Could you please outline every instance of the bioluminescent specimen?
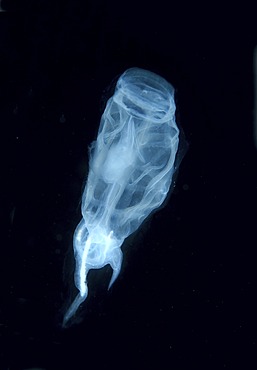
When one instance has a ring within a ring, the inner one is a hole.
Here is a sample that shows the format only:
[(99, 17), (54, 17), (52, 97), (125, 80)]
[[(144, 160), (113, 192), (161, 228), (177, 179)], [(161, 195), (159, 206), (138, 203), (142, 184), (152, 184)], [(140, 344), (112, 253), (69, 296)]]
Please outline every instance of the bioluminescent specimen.
[(137, 229), (152, 211), (158, 208), (164, 201), (170, 188), (175, 168), (175, 161), (179, 143), (179, 130), (175, 121), (175, 114), (174, 89), (168, 82), (161, 77), (151, 72), (137, 68), (131, 68), (124, 72), (118, 80), (114, 94), (108, 101), (101, 119), (97, 140), (91, 144), (90, 150), (89, 173), (82, 199), (82, 219), (74, 232), (74, 252), (76, 261), (75, 278), (75, 284), (79, 292), (64, 317), (64, 324), (74, 315), (79, 306), (86, 298), (88, 293), (87, 276), (90, 269), (99, 269), (108, 264), (112, 267), (113, 271), (109, 286), (113, 284), (121, 269), (122, 257), (121, 247), (125, 239)]

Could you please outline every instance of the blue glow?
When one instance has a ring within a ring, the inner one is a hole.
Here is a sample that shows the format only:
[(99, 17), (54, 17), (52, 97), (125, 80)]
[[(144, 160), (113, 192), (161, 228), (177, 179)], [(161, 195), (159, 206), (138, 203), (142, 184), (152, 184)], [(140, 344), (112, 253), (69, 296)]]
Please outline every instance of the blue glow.
[(108, 264), (112, 267), (113, 272), (109, 287), (113, 284), (119, 274), (123, 257), (121, 247), (125, 239), (137, 229), (151, 212), (159, 207), (164, 201), (170, 188), (175, 167), (175, 161), (179, 143), (179, 130), (175, 121), (175, 114), (174, 89), (168, 82), (161, 77), (151, 72), (136, 68), (131, 68), (124, 72), (118, 80), (114, 94), (107, 103), (106, 108), (101, 119), (97, 140), (91, 144), (90, 150), (89, 173), (82, 200), (82, 218), (74, 234), (74, 253), (76, 261), (75, 284), (79, 291), (77, 296), (65, 315), (64, 324), (74, 315), (79, 306), (86, 298), (88, 293), (87, 280), (87, 275), (90, 269), (98, 269)]

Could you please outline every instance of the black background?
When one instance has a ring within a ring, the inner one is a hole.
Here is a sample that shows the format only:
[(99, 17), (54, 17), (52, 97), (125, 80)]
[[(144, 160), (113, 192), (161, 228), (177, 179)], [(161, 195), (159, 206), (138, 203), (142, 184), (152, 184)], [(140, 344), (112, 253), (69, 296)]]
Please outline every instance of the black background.
[[(8, 241), (2, 245), (3, 290), (1, 309), (1, 329), (0, 369), (25, 369), (35, 367), (47, 369), (75, 369), (121, 367), (129, 368), (214, 369), (256, 368), (256, 222), (257, 160), (253, 137), (253, 49), (257, 42), (254, 13), (241, 7), (225, 8), (216, 3), (203, 6), (181, 2), (131, 2), (77, 1), (56, 2), (30, 1), (2, 4), (8, 12), (1, 14), (1, 132), (3, 203), (4, 215), (8, 217)], [(176, 88), (177, 120), (183, 129), (190, 147), (180, 166), (175, 189), (166, 206), (151, 219), (124, 247), (124, 261), (121, 273), (111, 290), (106, 292), (111, 272), (109, 268), (90, 274), (90, 294), (74, 325), (64, 331), (60, 325), (63, 311), (75, 293), (73, 282), (72, 234), (81, 217), (80, 200), (88, 169), (88, 146), (96, 137), (100, 118), (112, 87), (112, 81), (126, 69), (135, 66), (151, 70), (167, 79)]]

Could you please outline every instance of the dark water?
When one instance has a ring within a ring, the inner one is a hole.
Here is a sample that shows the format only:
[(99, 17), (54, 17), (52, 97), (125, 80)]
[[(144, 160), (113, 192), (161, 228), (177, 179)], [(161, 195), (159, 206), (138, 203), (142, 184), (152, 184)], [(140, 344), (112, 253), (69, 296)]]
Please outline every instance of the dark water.
[[(112, 367), (188, 369), (256, 369), (256, 228), (257, 154), (253, 138), (253, 50), (257, 40), (253, 16), (242, 9), (233, 8), (233, 13), (217, 6), (213, 9), (160, 2), (138, 6), (138, 2), (123, 3), (71, 1), (56, 2), (26, 1), (21, 4), (4, 4), (9, 11), (1, 16), (1, 113), (3, 211), (8, 240), (2, 244), (2, 295), (0, 317), (1, 346), (0, 351), (0, 369), (26, 369), (36, 367), (47, 369), (82, 369), (94, 366), (100, 369)], [(177, 120), (183, 129), (190, 147), (180, 166), (175, 189), (166, 206), (159, 212), (134, 236), (125, 243), (123, 269), (109, 293), (107, 287), (111, 272), (109, 267), (89, 275), (91, 293), (73, 325), (64, 331), (60, 325), (65, 308), (76, 292), (73, 286), (72, 234), (80, 218), (80, 200), (88, 169), (87, 147), (96, 136), (104, 105), (112, 92), (112, 82), (126, 69), (135, 66), (151, 70), (167, 79), (176, 88)]]

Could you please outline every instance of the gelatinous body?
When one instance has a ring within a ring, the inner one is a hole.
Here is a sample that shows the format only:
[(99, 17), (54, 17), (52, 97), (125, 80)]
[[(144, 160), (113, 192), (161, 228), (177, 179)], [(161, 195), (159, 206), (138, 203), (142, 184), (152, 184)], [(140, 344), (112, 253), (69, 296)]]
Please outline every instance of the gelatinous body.
[(131, 68), (124, 72), (118, 80), (114, 94), (108, 101), (102, 117), (97, 139), (90, 147), (90, 169), (82, 200), (82, 218), (74, 234), (74, 252), (76, 261), (75, 284), (79, 291), (78, 295), (68, 310), (64, 318), (64, 324), (75, 313), (79, 305), (86, 299), (88, 291), (87, 282), (87, 274), (90, 269), (98, 269), (108, 264), (112, 267), (113, 272), (109, 287), (111, 286), (119, 274), (122, 261), (122, 254), (121, 247), (125, 238), (135, 231), (152, 211), (156, 209), (163, 203), (169, 190), (175, 168), (175, 162), (179, 141), (179, 130), (175, 121), (174, 89), (168, 82), (161, 77), (151, 72), (137, 68)]

